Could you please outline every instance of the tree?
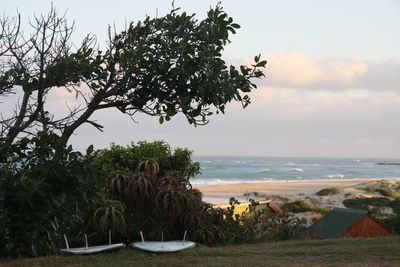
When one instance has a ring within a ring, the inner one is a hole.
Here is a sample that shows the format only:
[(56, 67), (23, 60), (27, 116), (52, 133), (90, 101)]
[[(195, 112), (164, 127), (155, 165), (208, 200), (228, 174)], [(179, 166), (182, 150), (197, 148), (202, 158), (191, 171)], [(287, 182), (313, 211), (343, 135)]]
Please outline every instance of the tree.
[[(33, 33), (28, 36), (20, 30), (21, 20), (20, 15), (14, 18), (4, 17), (0, 20), (0, 95), (5, 96), (21, 91), (22, 99), (10, 117), (4, 117), (2, 113), (0, 132), (4, 147), (11, 145), (21, 136), (43, 130), (50, 130), (60, 133), (62, 144), (67, 144), (68, 140), (75, 130), (83, 124), (88, 123), (102, 131), (102, 126), (91, 119), (93, 113), (101, 109), (114, 108), (133, 117), (139, 112), (158, 117), (160, 122), (168, 121), (178, 113), (183, 113), (190, 124), (199, 125), (207, 124), (209, 116), (216, 112), (224, 112), (226, 104), (232, 101), (240, 101), (245, 108), (250, 102), (249, 92), (257, 87), (252, 80), (264, 76), (261, 69), (265, 67), (266, 61), (261, 61), (259, 56), (254, 57), (255, 63), (250, 66), (242, 66), (238, 69), (233, 66), (228, 66), (222, 58), (222, 52), (229, 39), (229, 34), (234, 34), (239, 27), (219, 5), (208, 11), (207, 18), (201, 21), (197, 20), (194, 14), (179, 13), (179, 9), (174, 9), (168, 14), (159, 18), (146, 17), (143, 21), (129, 24), (123, 32), (109, 31), (109, 40), (104, 51), (99, 49), (94, 36), (87, 36), (75, 50), (69, 40), (75, 26), (67, 24), (65, 15), (60, 16), (54, 6), (46, 16), (35, 17), (31, 22)], [(71, 108), (68, 115), (62, 118), (57, 118), (46, 109), (46, 97), (55, 90), (65, 90), (74, 94), (84, 102), (83, 106)]]
[(49, 91), (56, 85), (48, 74), (48, 69), (52, 66), (56, 65), (61, 59), (69, 55), (70, 48), (69, 39), (73, 30), (73, 25), (68, 27), (65, 17), (59, 17), (57, 11), (52, 7), (47, 16), (34, 17), (30, 24), (34, 33), (27, 37), (21, 30), (21, 16), (18, 14), (16, 18), (4, 17), (0, 20), (0, 92), (4, 97), (14, 93), (18, 90), (22, 90), (22, 100), (14, 111), (13, 115), (7, 118), (2, 117), (1, 124), (1, 135), (5, 140), (7, 144), (12, 144), (18, 135), (22, 133), (33, 133), (30, 129), (41, 126), (45, 129), (51, 121), (45, 109), (45, 98)]

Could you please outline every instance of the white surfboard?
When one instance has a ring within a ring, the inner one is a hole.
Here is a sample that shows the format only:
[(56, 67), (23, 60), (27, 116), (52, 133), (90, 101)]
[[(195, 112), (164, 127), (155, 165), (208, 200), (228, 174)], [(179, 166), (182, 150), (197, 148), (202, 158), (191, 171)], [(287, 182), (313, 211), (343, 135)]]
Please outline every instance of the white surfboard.
[(70, 254), (79, 255), (89, 254), (101, 252), (111, 250), (117, 249), (125, 247), (125, 244), (121, 243), (117, 243), (119, 244), (103, 245), (95, 246), (81, 247), (77, 248), (61, 249), (62, 252)]
[(158, 241), (143, 241), (132, 243), (131, 246), (135, 248), (150, 252), (158, 253), (171, 252), (176, 252), (188, 249), (196, 246), (196, 243), (189, 241), (178, 240), (176, 241), (166, 241), (162, 242)]
[(122, 243), (112, 244), (111, 239), (111, 231), (109, 231), (109, 243), (108, 245), (88, 246), (88, 242), (86, 233), (85, 236), (85, 241), (86, 245), (85, 247), (71, 248), (70, 249), (69, 244), (66, 236), (64, 234), (64, 236), (66, 247), (65, 249), (60, 249), (60, 251), (65, 253), (77, 255), (82, 255), (95, 253), (123, 248), (126, 246)]
[(165, 241), (163, 241), (163, 237), (162, 236), (162, 241), (144, 241), (143, 235), (141, 231), (140, 233), (142, 240), (142, 241), (132, 243), (131, 245), (134, 249), (135, 248), (150, 252), (157, 253), (172, 252), (176, 252), (184, 250), (195, 247), (196, 243), (191, 241), (187, 241), (185, 240), (187, 231), (186, 233), (186, 230), (184, 236), (183, 240)]

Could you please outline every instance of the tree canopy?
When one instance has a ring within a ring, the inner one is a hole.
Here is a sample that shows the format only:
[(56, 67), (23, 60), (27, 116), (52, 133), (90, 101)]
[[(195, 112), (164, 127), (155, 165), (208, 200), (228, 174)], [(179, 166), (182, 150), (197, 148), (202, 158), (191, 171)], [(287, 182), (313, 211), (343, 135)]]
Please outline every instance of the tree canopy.
[[(235, 34), (239, 26), (219, 5), (208, 10), (207, 17), (203, 20), (197, 20), (194, 13), (190, 15), (175, 8), (168, 14), (158, 18), (147, 17), (142, 21), (131, 23), (121, 32), (109, 30), (109, 38), (105, 49), (100, 50), (95, 37), (88, 35), (77, 48), (69, 41), (75, 25), (68, 25), (65, 15), (61, 17), (53, 6), (48, 14), (35, 17), (31, 20), (32, 34), (27, 36), (21, 29), (21, 16), (11, 17), (3, 16), (0, 20), (0, 96), (6, 97), (19, 91), (22, 97), (11, 116), (2, 116), (0, 122), (0, 135), (5, 145), (11, 145), (21, 136), (48, 129), (59, 133), (64, 145), (79, 126), (88, 123), (102, 131), (102, 126), (91, 118), (96, 111), (109, 108), (114, 108), (133, 117), (139, 112), (159, 117), (160, 124), (179, 113), (184, 114), (190, 124), (199, 125), (207, 124), (209, 116), (215, 113), (224, 112), (226, 104), (232, 101), (240, 101), (245, 108), (250, 102), (249, 92), (256, 87), (252, 78), (262, 78), (266, 61), (261, 61), (259, 55), (255, 57), (253, 65), (237, 67), (226, 64), (222, 57), (223, 48), (229, 41), (230, 34)], [(83, 105), (71, 108), (65, 117), (57, 118), (50, 113), (46, 105), (46, 97), (53, 91), (66, 91), (83, 99)]]

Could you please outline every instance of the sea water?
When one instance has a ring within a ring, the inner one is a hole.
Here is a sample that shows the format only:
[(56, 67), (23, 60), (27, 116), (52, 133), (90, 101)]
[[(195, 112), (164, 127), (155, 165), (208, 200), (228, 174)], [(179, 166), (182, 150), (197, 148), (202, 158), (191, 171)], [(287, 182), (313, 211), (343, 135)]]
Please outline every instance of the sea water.
[(201, 173), (191, 180), (192, 185), (197, 186), (211, 185), (233, 183), (256, 182), (279, 180), (337, 180), (344, 179), (344, 180), (361, 178), (365, 179), (388, 178), (400, 178), (400, 165), (391, 165), (391, 163), (399, 163), (400, 159), (366, 159), (344, 158), (284, 158), (262, 157), (233, 157), (211, 156), (195, 156), (194, 160), (199, 162), (201, 167)]

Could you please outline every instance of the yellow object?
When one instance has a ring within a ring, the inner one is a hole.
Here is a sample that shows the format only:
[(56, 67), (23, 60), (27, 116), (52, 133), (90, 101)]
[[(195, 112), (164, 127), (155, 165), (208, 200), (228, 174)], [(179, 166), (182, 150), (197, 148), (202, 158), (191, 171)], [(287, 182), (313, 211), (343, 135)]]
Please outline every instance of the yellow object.
[[(238, 204), (235, 205), (234, 215), (239, 215), (247, 211), (247, 212), (249, 211), (249, 207), (251, 203), (247, 202), (246, 203), (242, 203)], [(266, 201), (261, 201), (256, 207), (256, 211), (260, 211), (259, 210), (268, 208), (267, 205), (268, 202)], [(228, 204), (217, 204), (213, 206), (215, 207), (225, 209), (226, 209), (232, 206)]]

